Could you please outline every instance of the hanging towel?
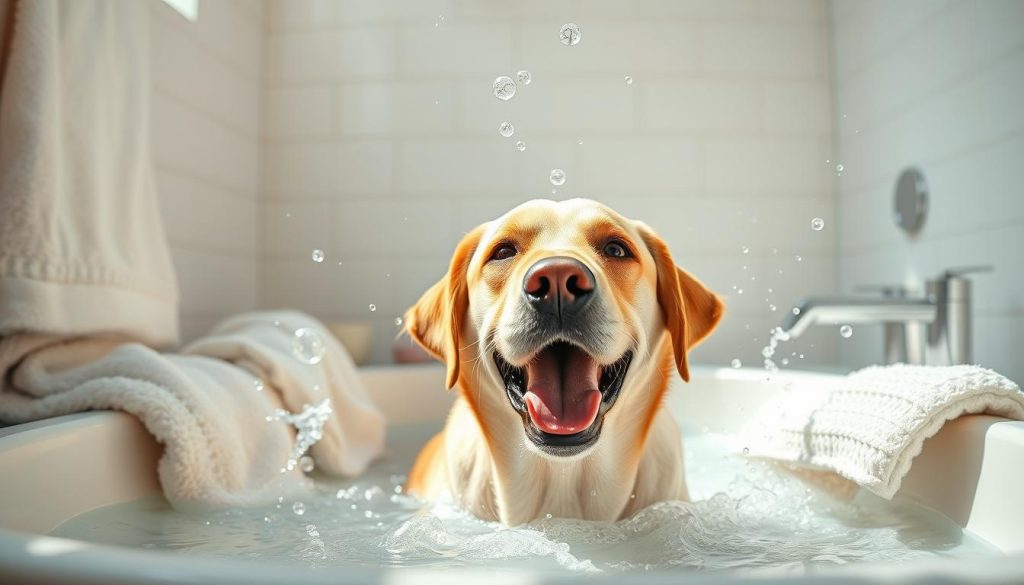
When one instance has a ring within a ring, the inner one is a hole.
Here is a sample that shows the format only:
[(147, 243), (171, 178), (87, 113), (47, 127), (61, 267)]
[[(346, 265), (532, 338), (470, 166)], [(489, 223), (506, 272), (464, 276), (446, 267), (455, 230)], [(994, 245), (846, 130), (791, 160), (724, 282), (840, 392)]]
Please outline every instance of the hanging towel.
[(764, 406), (741, 433), (738, 441), (748, 456), (778, 460), (809, 470), (830, 470), (886, 499), (893, 498), (926, 440), (936, 434), (946, 422), (966, 414), (986, 414), (1024, 421), (1024, 394), (1015, 383), (993, 371), (973, 365), (938, 367), (903, 365), (869, 367), (851, 374), (833, 388), (806, 386), (784, 393)]
[(382, 451), (385, 427), (382, 415), (371, 402), (347, 353), (318, 321), (299, 312), (279, 311), (245, 314), (220, 323), (209, 336), (187, 346), (180, 354), (161, 354), (145, 346), (115, 338), (62, 339), (43, 336), (26, 336), (0, 341), (0, 371), (9, 372), (0, 382), (0, 422), (17, 423), (90, 410), (120, 410), (135, 415), (164, 448), (157, 471), (166, 497), (178, 509), (263, 505), (307, 487), (297, 462), (309, 442), (316, 467), (330, 474), (357, 475)]
[(56, 335), (119, 334), (155, 346), (173, 345), (178, 338), (177, 285), (160, 217), (150, 154), (148, 2), (111, 0), (18, 0), (2, 2), (0, 27), (0, 336), (27, 332)]

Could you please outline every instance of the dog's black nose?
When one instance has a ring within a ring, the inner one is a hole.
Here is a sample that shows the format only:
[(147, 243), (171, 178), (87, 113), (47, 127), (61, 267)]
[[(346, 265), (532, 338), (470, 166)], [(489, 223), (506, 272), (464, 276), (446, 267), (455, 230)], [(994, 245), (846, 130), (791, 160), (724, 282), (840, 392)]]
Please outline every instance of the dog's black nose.
[(589, 268), (578, 260), (567, 257), (550, 257), (536, 262), (526, 273), (523, 284), (523, 291), (526, 298), (537, 310), (557, 315), (571, 314), (582, 308), (593, 295), (596, 285), (595, 277)]

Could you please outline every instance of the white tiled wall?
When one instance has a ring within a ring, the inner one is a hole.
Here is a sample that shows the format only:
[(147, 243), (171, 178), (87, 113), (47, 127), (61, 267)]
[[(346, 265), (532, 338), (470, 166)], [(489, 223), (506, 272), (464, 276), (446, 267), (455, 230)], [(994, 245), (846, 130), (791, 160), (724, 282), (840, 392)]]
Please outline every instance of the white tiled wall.
[(259, 178), (263, 45), (263, 3), (259, 0), (203, 0), (197, 22), (191, 22), (159, 0), (149, 0), (151, 13), (153, 103), (152, 109), (154, 153), (159, 195), (182, 294), (182, 337), (187, 340), (202, 334), (220, 317), (258, 307), (260, 297), (261, 247), (257, 231), (260, 223)]
[[(461, 234), (530, 197), (552, 197), (549, 170), (563, 167), (568, 180), (553, 197), (589, 196), (653, 225), (667, 238), (679, 262), (728, 297), (729, 314), (722, 328), (695, 356), (698, 361), (726, 363), (734, 357), (756, 366), (767, 332), (798, 297), (835, 289), (833, 179), (825, 161), (832, 158), (828, 8), (824, 0), (759, 1), (755, 0), (522, 1), (472, 0), (271, 0), (267, 6), (263, 174), (263, 303), (269, 306), (295, 306), (323, 317), (373, 321), (376, 331), (375, 360), (387, 362), (397, 316), (441, 275)], [(493, 98), (490, 88), (494, 77), (529, 69), (534, 80), (507, 103)], [(816, 362), (833, 358), (835, 335), (817, 332), (794, 347)], [(237, 109), (218, 124), (218, 133), (242, 143), (239, 164), (251, 163), (246, 131), (232, 132)], [(558, 27), (569, 20), (581, 25), (583, 40), (571, 49), (558, 43)], [(246, 190), (211, 170), (210, 188)], [(505, 119), (516, 125), (515, 138), (501, 138), (496, 128)], [(808, 225), (814, 216), (825, 218), (827, 230), (814, 233)], [(326, 250), (327, 260), (318, 265), (309, 258), (314, 247)], [(521, 138), (528, 146), (521, 154), (512, 145)]]
[[(946, 268), (978, 264), (993, 265), (994, 273), (975, 276), (975, 360), (1024, 382), (1024, 260), (1024, 106), (1024, 3), (1016, 0), (960, 1), (915, 0), (903, 2), (847, 0), (834, 2), (832, 14), (834, 52), (836, 152), (845, 169), (837, 181), (837, 215), (841, 218), (838, 257), (842, 289), (849, 290), (857, 285), (894, 283), (915, 286)], [(910, 166), (921, 168), (930, 187), (930, 210), (920, 236), (909, 240), (891, 223), (892, 191), (900, 169)], [(847, 365), (862, 365), (879, 359), (881, 332), (875, 327), (858, 327), (853, 338), (840, 344), (840, 356)]]

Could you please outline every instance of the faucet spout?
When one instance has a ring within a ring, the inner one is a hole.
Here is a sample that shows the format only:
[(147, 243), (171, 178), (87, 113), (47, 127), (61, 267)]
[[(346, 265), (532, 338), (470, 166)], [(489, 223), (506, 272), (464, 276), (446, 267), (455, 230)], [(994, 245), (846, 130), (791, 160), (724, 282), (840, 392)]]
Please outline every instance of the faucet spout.
[(782, 331), (792, 338), (798, 337), (814, 324), (828, 325), (858, 323), (913, 323), (932, 324), (937, 318), (937, 304), (934, 298), (880, 298), (856, 297), (810, 297), (798, 304), (795, 311), (785, 317), (780, 327)]

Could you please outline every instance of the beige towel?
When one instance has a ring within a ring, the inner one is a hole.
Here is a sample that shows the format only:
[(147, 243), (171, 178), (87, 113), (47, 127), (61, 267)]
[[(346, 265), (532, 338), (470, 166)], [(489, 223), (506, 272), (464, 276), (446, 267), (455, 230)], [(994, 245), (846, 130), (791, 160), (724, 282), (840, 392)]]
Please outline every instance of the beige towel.
[(776, 460), (808, 470), (829, 470), (886, 499), (894, 496), (927, 439), (933, 436), (949, 421), (964, 415), (983, 413), (1024, 421), (1024, 392), (1012, 381), (991, 370), (972, 365), (942, 366), (897, 365), (869, 367), (853, 373), (832, 387), (801, 386), (768, 402), (751, 420), (737, 441), (749, 456)]
[(5, 2), (0, 10), (0, 158), (0, 337), (17, 332), (63, 335), (118, 334), (153, 345), (174, 344), (177, 338), (177, 286), (159, 215), (149, 149), (149, 94), (148, 15), (146, 2), (106, 0), (17, 0)]
[(330, 474), (357, 475), (382, 451), (385, 427), (382, 415), (371, 402), (347, 353), (319, 322), (299, 312), (279, 311), (241, 315), (219, 324), (209, 336), (190, 345), (177, 355), (162, 355), (142, 345), (114, 339), (60, 339), (27, 336), (0, 342), (0, 370), (10, 374), (0, 380), (0, 422), (16, 423), (89, 410), (122, 410), (135, 415), (164, 447), (158, 473), (166, 496), (179, 509), (270, 504), (280, 496), (290, 496), (307, 485), (296, 462), (309, 441), (296, 443), (296, 422), (315, 443), (310, 450), (318, 468)]

